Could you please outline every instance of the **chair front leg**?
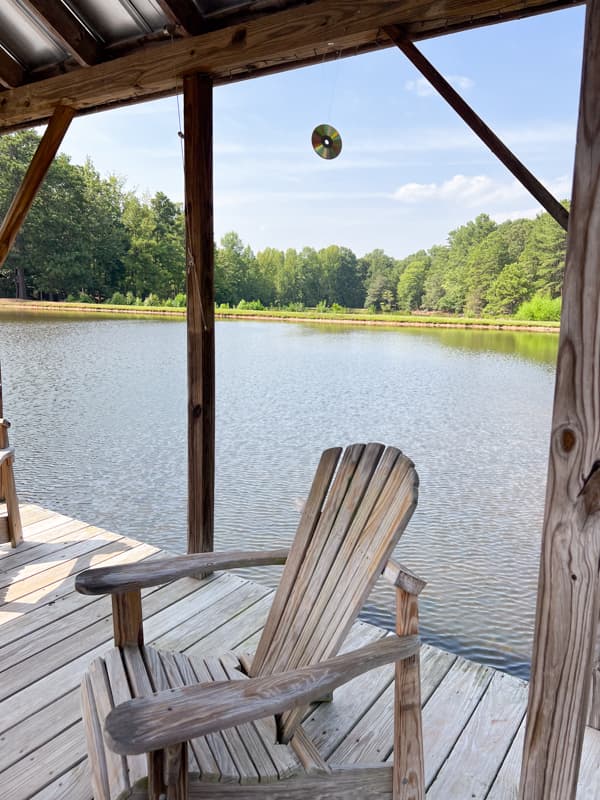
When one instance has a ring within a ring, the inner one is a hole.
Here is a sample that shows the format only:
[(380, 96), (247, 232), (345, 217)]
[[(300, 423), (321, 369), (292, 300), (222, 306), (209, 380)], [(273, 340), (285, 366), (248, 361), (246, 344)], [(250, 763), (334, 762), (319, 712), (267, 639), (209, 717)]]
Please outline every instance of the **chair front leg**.
[[(393, 800), (425, 800), (425, 790), (420, 674), (420, 658), (419, 653), (395, 664), (395, 699), (393, 793)], [(396, 633), (401, 636), (418, 634), (418, 596), (396, 585), (397, 616), (396, 623)]]
[(188, 800), (189, 792), (188, 759), (187, 743), (181, 743), (148, 754), (148, 800), (163, 800), (166, 796), (166, 800)]
[(112, 594), (113, 629), (115, 646), (119, 647), (130, 646), (142, 646), (144, 643), (141, 592), (139, 589), (126, 591)]

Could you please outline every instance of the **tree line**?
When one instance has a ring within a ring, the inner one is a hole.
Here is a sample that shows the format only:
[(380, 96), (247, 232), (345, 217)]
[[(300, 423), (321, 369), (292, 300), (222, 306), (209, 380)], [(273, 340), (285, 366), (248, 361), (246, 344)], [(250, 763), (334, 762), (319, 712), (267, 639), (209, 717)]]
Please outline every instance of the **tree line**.
[[(225, 234), (215, 252), (215, 298), (217, 305), (291, 308), (318, 307), (368, 308), (374, 311), (437, 312), (472, 315), (514, 315), (525, 304), (545, 303), (546, 313), (557, 313), (561, 289), (567, 235), (545, 212), (534, 219), (519, 219), (497, 224), (486, 213), (449, 233), (447, 242), (396, 260), (379, 248), (359, 258), (347, 247), (334, 245), (318, 250), (311, 248), (281, 250), (269, 247), (255, 254), (234, 232)], [(73, 164), (68, 156), (61, 153), (54, 162), (0, 276), (0, 294), (7, 296), (155, 304), (162, 301), (178, 305), (185, 304), (185, 244), (183, 208), (162, 193), (140, 197), (125, 189), (119, 177), (102, 178), (89, 160), (83, 165)], [(5, 213), (40, 140), (36, 132), (26, 131), (0, 137), (0, 215)]]

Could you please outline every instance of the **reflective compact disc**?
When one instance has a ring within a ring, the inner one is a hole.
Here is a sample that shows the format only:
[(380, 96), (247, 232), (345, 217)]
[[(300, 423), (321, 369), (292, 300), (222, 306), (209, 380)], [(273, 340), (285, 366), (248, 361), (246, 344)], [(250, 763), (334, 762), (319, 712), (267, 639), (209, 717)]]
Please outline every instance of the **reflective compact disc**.
[(311, 140), (313, 149), (318, 156), (325, 159), (334, 159), (339, 155), (342, 149), (342, 140), (338, 131), (333, 127), (327, 124), (321, 124), (314, 129)]

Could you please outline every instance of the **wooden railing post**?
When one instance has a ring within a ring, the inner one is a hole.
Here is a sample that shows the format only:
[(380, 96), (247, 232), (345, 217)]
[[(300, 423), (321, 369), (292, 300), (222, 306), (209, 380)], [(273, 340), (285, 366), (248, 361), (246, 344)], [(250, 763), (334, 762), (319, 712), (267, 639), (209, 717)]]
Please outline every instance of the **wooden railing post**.
[(211, 552), (214, 548), (215, 384), (214, 321), (214, 271), (212, 113), (212, 80), (206, 76), (195, 74), (184, 77), (185, 206), (186, 228), (188, 380), (188, 553)]
[[(393, 800), (425, 800), (425, 789), (420, 672), (420, 658), (418, 653), (395, 664), (394, 747), (393, 776)], [(389, 561), (384, 574), (396, 588), (396, 632), (398, 636), (417, 635), (419, 626), (418, 613), (418, 596), (423, 589), (426, 583), (395, 562)]]
[(520, 800), (571, 800), (575, 798), (588, 705), (599, 610), (600, 514), (600, 337), (600, 125), (600, 0), (589, 0), (587, 11), (582, 80), (571, 212), (569, 226), (543, 534), (532, 667), (520, 792)]

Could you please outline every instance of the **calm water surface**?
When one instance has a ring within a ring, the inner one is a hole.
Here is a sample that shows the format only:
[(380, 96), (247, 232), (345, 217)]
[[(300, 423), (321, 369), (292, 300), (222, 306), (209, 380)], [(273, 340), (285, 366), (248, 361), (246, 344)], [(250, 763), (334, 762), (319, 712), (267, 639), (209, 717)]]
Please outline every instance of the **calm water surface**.
[[(414, 460), (421, 478), (419, 506), (398, 548), (397, 557), (429, 582), (421, 600), (424, 638), (474, 658), (526, 676), (531, 645), (557, 337), (549, 334), (430, 329), (413, 330), (229, 321), (217, 323), (217, 547), (269, 548), (290, 542), (321, 450), (361, 440), (396, 444)], [(0, 354), (4, 380), (5, 414), (12, 422), (11, 441), (17, 448), (17, 478), (20, 497), (156, 545), (183, 552), (185, 545), (186, 485), (185, 323), (161, 320), (40, 317), (5, 315), (0, 316)], [(392, 625), (393, 596), (389, 588), (377, 585), (363, 616), (380, 624)], [(252, 570), (252, 578), (274, 585), (279, 570)]]

